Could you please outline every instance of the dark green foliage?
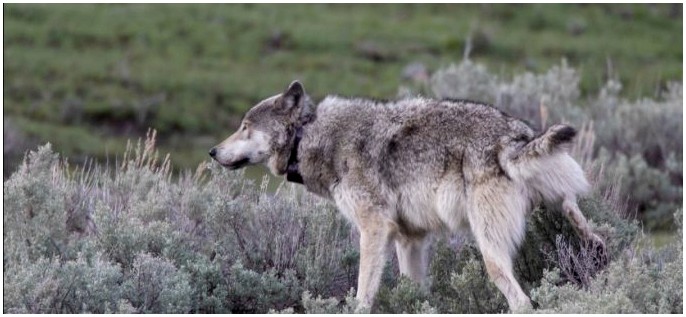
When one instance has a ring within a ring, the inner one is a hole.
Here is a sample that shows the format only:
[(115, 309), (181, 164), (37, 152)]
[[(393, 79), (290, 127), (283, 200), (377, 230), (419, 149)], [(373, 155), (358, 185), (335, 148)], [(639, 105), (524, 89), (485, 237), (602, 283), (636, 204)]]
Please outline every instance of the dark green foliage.
[(478, 252), (474, 244), (456, 236), (448, 241), (441, 239), (434, 247), (435, 253), (432, 259), (430, 270), (431, 280), (431, 294), (429, 298), (429, 303), (436, 308), (438, 312), (447, 313), (495, 313), (507, 311), (507, 303), (504, 297), (499, 291), (494, 284), (489, 281), (485, 268)]
[(428, 305), (428, 299), (429, 295), (427, 291), (421, 289), (418, 285), (407, 278), (408, 277), (400, 276), (394, 288), (381, 287), (377, 295), (375, 303), (376, 308), (379, 312), (399, 314), (404, 313), (420, 313), (426, 309), (432, 309)]
[[(343, 301), (341, 301), (333, 297), (324, 299), (320, 296), (313, 298), (309, 291), (305, 291), (302, 296), (302, 303), (305, 313), (312, 314), (328, 314), (341, 313), (345, 314), (358, 313), (370, 313), (366, 310), (358, 309), (358, 304), (355, 298), (354, 290), (352, 288), (345, 297)], [(289, 311), (282, 311), (288, 313), (293, 313), (292, 309)]]
[(228, 295), (229, 306), (232, 312), (241, 313), (265, 313), (272, 309), (280, 310), (297, 304), (302, 292), (299, 282), (292, 270), (288, 270), (279, 274), (274, 267), (265, 272), (259, 273), (245, 268), (239, 263), (232, 265), (228, 275)]

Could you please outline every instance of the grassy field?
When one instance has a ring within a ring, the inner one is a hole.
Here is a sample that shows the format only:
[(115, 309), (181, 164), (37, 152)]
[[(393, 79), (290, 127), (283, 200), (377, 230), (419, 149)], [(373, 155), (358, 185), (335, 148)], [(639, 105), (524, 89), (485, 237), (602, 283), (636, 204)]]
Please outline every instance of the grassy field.
[(397, 95), (405, 65), (418, 61), (432, 71), (461, 59), (468, 39), (472, 38), (471, 58), (507, 76), (526, 71), (544, 71), (564, 58), (582, 73), (582, 94), (595, 94), (609, 76), (618, 76), (628, 97), (654, 97), (667, 81), (682, 79), (682, 5), (285, 5), (281, 4), (211, 5), (44, 5), (4, 4), (4, 94), (5, 173), (12, 169), (23, 152), (39, 143), (52, 142), (55, 149), (78, 163), (88, 156), (104, 161), (112, 153), (122, 153), (127, 139), (142, 137), (148, 128), (158, 129), (161, 152), (171, 152), (178, 168), (193, 168), (206, 157), (206, 150), (233, 131), (242, 112), (260, 99), (280, 92), (292, 79), (300, 78), (316, 100), (328, 93), (391, 98)]

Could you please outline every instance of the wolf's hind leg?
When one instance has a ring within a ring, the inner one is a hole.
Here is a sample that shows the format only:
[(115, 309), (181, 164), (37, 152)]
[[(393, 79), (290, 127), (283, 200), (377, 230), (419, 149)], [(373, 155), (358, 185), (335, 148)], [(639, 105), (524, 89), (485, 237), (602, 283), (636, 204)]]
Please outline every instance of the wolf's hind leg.
[(512, 260), (510, 256), (501, 252), (503, 250), (494, 250), (492, 249), (482, 253), (486, 269), (490, 279), (504, 295), (506, 298), (510, 309), (514, 311), (519, 308), (529, 306), (531, 305), (530, 300), (526, 294), (523, 291), (513, 275)]
[(512, 257), (507, 249), (495, 242), (483, 237), (477, 239), (477, 243), (482, 254), (486, 269), (490, 279), (504, 295), (511, 310), (515, 310), (519, 308), (531, 305), (530, 300), (514, 277), (513, 270)]
[(514, 277), (513, 268), (513, 257), (523, 237), (525, 228), (525, 215), (528, 204), (527, 198), (523, 196), (509, 183), (499, 182), (488, 182), (473, 189), (470, 195), (470, 204), (469, 217), (470, 227), (484, 260), (486, 269), (490, 279), (504, 295), (511, 310), (531, 305), (530, 300)]
[(398, 236), (395, 240), (396, 252), (400, 273), (408, 277), (415, 282), (419, 283), (422, 287), (426, 287), (428, 285), (425, 285), (428, 266), (428, 256), (429, 242), (430, 238), (427, 236), (413, 237)]
[(583, 237), (583, 238), (597, 243), (604, 246), (603, 240), (592, 231), (586, 219), (581, 212), (578, 206), (575, 195), (570, 195), (565, 197), (562, 204), (563, 212), (567, 218), (575, 228)]

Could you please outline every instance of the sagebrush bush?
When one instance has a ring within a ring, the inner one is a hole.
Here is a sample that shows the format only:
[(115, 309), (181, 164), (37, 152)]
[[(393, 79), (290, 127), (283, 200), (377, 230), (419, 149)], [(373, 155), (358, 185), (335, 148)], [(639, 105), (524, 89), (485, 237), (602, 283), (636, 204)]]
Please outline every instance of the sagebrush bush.
[(436, 252), (433, 257), (430, 269), (432, 281), (430, 302), (439, 312), (446, 313), (496, 313), (507, 311), (507, 303), (504, 296), (488, 278), (483, 262), (477, 254), (475, 244), (462, 241), (458, 244), (441, 241), (435, 246)]
[(3, 251), (5, 259), (10, 259), (22, 263), (34, 261), (41, 257), (50, 257), (59, 255), (65, 252), (69, 234), (65, 227), (67, 216), (65, 208), (67, 185), (63, 169), (57, 155), (52, 152), (51, 147), (48, 143), (34, 152), (30, 152), (13, 176), (4, 183), (3, 194), (3, 227), (12, 229), (4, 233), (3, 240), (5, 247)]
[[(267, 193), (264, 186), (243, 178), (242, 174), (204, 165), (195, 174), (185, 173), (174, 180), (169, 169), (169, 159), (159, 160), (155, 151), (154, 134), (149, 134), (147, 140), (129, 148), (122, 160), (111, 171), (98, 165), (73, 171), (47, 145), (29, 153), (22, 167), (4, 183), (4, 244), (5, 281), (8, 289), (18, 289), (17, 294), (27, 294), (23, 298), (5, 297), (5, 311), (28, 312), (201, 312), (209, 313), (246, 312), (266, 313), (269, 309), (283, 309), (294, 306), (302, 312), (301, 296), (305, 288), (318, 295), (331, 296), (345, 295), (356, 283), (357, 265), (356, 234), (330, 204), (304, 193), (295, 186), (283, 184), (278, 194)], [(92, 297), (101, 306), (95, 306), (78, 296), (63, 296), (82, 286), (66, 284), (72, 275), (89, 276), (82, 265), (73, 270), (37, 271), (43, 267), (60, 267), (83, 258), (85, 254), (92, 258), (98, 253), (98, 267), (107, 265), (115, 268), (119, 275), (106, 291), (96, 280), (85, 286), (103, 294), (113, 294), (107, 301)], [(26, 288), (42, 280), (48, 288)], [(13, 273), (30, 281), (8, 278), (9, 271)]]
[[(674, 240), (671, 244), (656, 252), (652, 250), (634, 250), (624, 253), (609, 265), (607, 269), (591, 280), (586, 287), (582, 288), (563, 282), (557, 269), (546, 272), (540, 287), (531, 291), (532, 299), (539, 304), (539, 309), (522, 311), (530, 313), (683, 313), (683, 250), (681, 242), (682, 233), (680, 229), (678, 236), (679, 240)], [(680, 223), (683, 216), (681, 210), (674, 215)]]
[[(305, 313), (312, 314), (329, 314), (340, 313), (344, 314), (359, 313), (369, 313), (366, 309), (359, 306), (352, 288), (347, 294), (342, 302), (337, 298), (334, 297), (323, 299), (320, 294), (317, 298), (313, 298), (309, 291), (305, 291), (302, 296), (302, 303)], [(283, 312), (293, 313), (292, 309)]]
[(124, 296), (140, 313), (189, 313), (191, 306), (190, 302), (192, 291), (188, 274), (184, 270), (180, 270), (176, 267), (167, 259), (156, 257), (146, 253), (141, 252), (135, 258), (131, 269), (128, 273), (128, 278), (122, 285)]
[(563, 61), (560, 66), (555, 66), (543, 74), (527, 73), (515, 76), (509, 81), (490, 73), (484, 66), (467, 59), (460, 63), (438, 71), (431, 77), (431, 86), (433, 94), (439, 98), (466, 99), (490, 103), (502, 110), (516, 117), (524, 119), (539, 129), (547, 123), (576, 119), (581, 115), (581, 111), (574, 106), (580, 95), (578, 86), (580, 79), (578, 72), (571, 68)]
[(384, 313), (394, 313), (398, 314), (417, 313), (428, 313), (435, 312), (435, 309), (430, 305), (428, 300), (429, 294), (417, 284), (413, 282), (407, 277), (401, 276), (393, 288), (381, 287), (378, 292), (375, 305), (377, 310)]
[(277, 273), (276, 269), (272, 268), (265, 272), (260, 273), (244, 268), (240, 263), (236, 263), (231, 267), (228, 275), (229, 295), (229, 304), (233, 312), (252, 313), (265, 313), (272, 309), (279, 310), (296, 305), (302, 291), (299, 281), (292, 270), (287, 270), (282, 273)]
[(119, 303), (122, 298), (120, 285), (122, 281), (122, 273), (120, 267), (107, 261), (100, 255), (89, 258), (81, 254), (76, 259), (63, 262), (58, 258), (40, 258), (34, 262), (19, 266), (13, 266), (6, 269), (4, 281), (4, 312), (15, 313), (104, 313), (118, 310)]
[(620, 98), (621, 84), (611, 80), (601, 92), (598, 98), (590, 103), (591, 120), (601, 123), (596, 125), (597, 160), (602, 161), (611, 175), (622, 179), (620, 191), (629, 197), (629, 208), (636, 209), (640, 218), (648, 229), (675, 229), (670, 215), (682, 205), (683, 189), (682, 185), (683, 173), (683, 123), (681, 119), (683, 115), (683, 87), (681, 83), (670, 83), (658, 100), (645, 98), (634, 101), (628, 101)]

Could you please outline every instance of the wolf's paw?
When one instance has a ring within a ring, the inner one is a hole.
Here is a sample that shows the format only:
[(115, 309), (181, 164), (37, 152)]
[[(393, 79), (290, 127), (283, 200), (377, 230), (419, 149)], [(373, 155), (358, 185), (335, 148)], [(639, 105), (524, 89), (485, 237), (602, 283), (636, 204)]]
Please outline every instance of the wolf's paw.
[(604, 267), (608, 262), (608, 251), (604, 239), (595, 233), (591, 233), (588, 237), (588, 247), (592, 250), (595, 255), (596, 260), (598, 267)]
[(606, 247), (605, 243), (603, 238), (602, 238), (598, 235), (594, 233), (591, 233), (589, 237), (590, 242), (594, 245), (597, 246), (602, 247), (602, 249), (605, 249)]

